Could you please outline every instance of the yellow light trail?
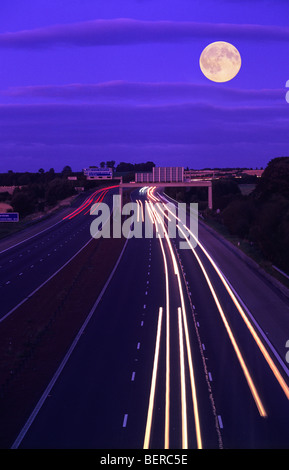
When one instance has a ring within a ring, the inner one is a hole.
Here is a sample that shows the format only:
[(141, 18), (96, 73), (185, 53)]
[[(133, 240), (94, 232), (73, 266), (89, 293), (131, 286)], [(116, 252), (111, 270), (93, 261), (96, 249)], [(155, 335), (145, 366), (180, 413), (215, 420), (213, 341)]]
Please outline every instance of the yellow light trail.
[(140, 207), (139, 200), (136, 200), (137, 204), (137, 222), (141, 221), (140, 220)]
[(159, 201), (159, 199), (153, 194), (156, 188), (157, 187), (150, 187), (148, 191), (148, 196), (154, 201)]
[(264, 407), (258, 393), (247, 367), (239, 348), (236, 340), (229, 325), (216, 293), (212, 285), (208, 275), (206, 271), (202, 262), (197, 254), (190, 241), (178, 224), (178, 229), (180, 230), (193, 252), (201, 268), (209, 287), (218, 309), (223, 322), (236, 354), (246, 379), (259, 412), (262, 417), (266, 417), (267, 415)]
[(142, 218), (142, 222), (144, 222), (144, 215), (143, 204), (141, 200), (139, 200), (139, 202), (141, 209)]
[(157, 209), (159, 209), (168, 220), (169, 221), (171, 222), (171, 220), (168, 216), (162, 209), (160, 206), (160, 203), (157, 203), (156, 205)]
[(158, 235), (160, 243), (163, 256), (165, 273), (166, 285), (166, 387), (165, 410), (165, 429), (164, 448), (169, 450), (169, 438), (170, 416), (170, 306), (169, 285), (168, 270), (167, 261), (161, 237)]
[(176, 220), (180, 221), (180, 218), (176, 216), (177, 215), (173, 213), (167, 206), (166, 204), (166, 208), (168, 211), (169, 212), (176, 218)]
[(157, 332), (155, 351), (153, 369), (151, 385), (149, 403), (145, 434), (144, 442), (143, 446), (144, 450), (149, 448), (151, 432), (153, 412), (155, 395), (158, 364), (159, 356), (160, 343), (163, 308), (161, 306), (159, 309)]
[(148, 202), (146, 200), (146, 205), (149, 216), (152, 223), (153, 225), (154, 223), (154, 217), (151, 211), (151, 209)]
[[(254, 339), (271, 370), (286, 396), (289, 400), (289, 388), (277, 367), (271, 357), (268, 351), (265, 347), (245, 312), (238, 301), (232, 290), (228, 284), (222, 273), (216, 264), (207, 251), (198, 239), (194, 234), (187, 226), (183, 224), (183, 226), (190, 234), (194, 239), (206, 256), (214, 268), (221, 280), (246, 325)], [(181, 220), (171, 211), (169, 211), (179, 222)], [(194, 252), (193, 248), (191, 247), (192, 251)]]
[[(177, 276), (179, 292), (181, 301), (184, 327), (186, 342), (187, 354), (189, 366), (191, 388), (192, 394), (192, 398), (194, 414), (195, 422), (195, 429), (198, 449), (202, 449), (202, 443), (200, 423), (197, 397), (192, 356), (189, 337), (187, 321), (187, 316), (185, 307), (184, 296), (181, 282), (181, 278), (178, 266), (174, 252), (168, 235), (163, 222), (159, 216), (155, 209), (156, 215), (156, 219), (163, 225), (163, 229), (165, 236), (170, 252), (174, 268), (174, 272)], [(182, 421), (184, 424), (184, 419)]]
[(266, 361), (286, 396), (289, 400), (289, 388), (281, 374), (264, 345), (260, 339), (257, 333), (249, 319), (231, 289), (220, 270), (205, 248), (203, 246), (197, 239), (193, 233), (186, 227), (185, 227), (188, 231), (193, 237), (196, 241), (211, 263), (219, 276), (226, 289), (234, 303), (241, 316), (262, 353)]
[(151, 209), (152, 213), (154, 217), (155, 220), (156, 217), (156, 213), (154, 205), (152, 201), (149, 201), (148, 203)]
[(188, 449), (188, 441), (187, 418), (187, 412), (186, 389), (185, 374), (184, 355), (183, 332), (181, 309), (179, 306), (178, 311), (178, 317), (179, 339), (179, 348), (180, 370), (181, 391), (182, 419), (182, 449)]
[(195, 429), (197, 441), (197, 445), (198, 449), (202, 449), (202, 442), (200, 422), (199, 416), (197, 395), (193, 364), (189, 336), (186, 311), (184, 299), (184, 295), (181, 282), (181, 278), (175, 255), (173, 251), (172, 244), (166, 232), (165, 234), (166, 238), (170, 251), (171, 257), (173, 261), (176, 276), (177, 276), (179, 290), (181, 301), (183, 318), (184, 328), (186, 340), (186, 344), (189, 367), (191, 388), (192, 394), (192, 399), (194, 411), (195, 425)]

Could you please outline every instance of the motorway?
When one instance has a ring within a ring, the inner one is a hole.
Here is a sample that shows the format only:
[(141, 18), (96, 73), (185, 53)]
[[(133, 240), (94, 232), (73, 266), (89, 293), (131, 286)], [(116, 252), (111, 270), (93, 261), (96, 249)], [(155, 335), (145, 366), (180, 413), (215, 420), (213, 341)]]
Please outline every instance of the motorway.
[[(167, 200), (162, 194), (134, 192), (132, 199), (138, 203), (138, 222), (146, 213), (155, 231), (152, 238), (129, 238), (118, 265), (101, 299), (63, 367), (59, 369), (37, 407), (15, 440), (12, 448), (105, 449), (174, 449), (289, 448), (288, 418), (289, 411), (288, 369), (285, 360), (285, 344), (288, 337), (289, 300), (200, 222), (197, 247), (191, 241), (188, 220), (185, 224), (178, 220), (178, 237), (172, 240), (166, 235), (168, 220), (175, 216), (171, 213), (162, 216)], [(82, 213), (57, 225), (38, 236), (1, 254), (1, 297), (3, 301), (2, 319), (13, 312), (14, 307), (58, 269), (89, 240), (90, 215)], [(188, 249), (179, 249), (180, 237), (188, 241)]]
[(103, 201), (103, 197), (111, 208), (114, 189), (108, 190), (95, 190), (85, 197), (81, 195), (74, 203), (72, 207), (61, 212), (53, 222), (41, 224), (37, 231), (35, 225), (27, 237), (22, 233), (16, 235), (14, 243), (10, 246), (5, 238), (0, 244), (0, 291), (1, 299), (0, 322), (4, 320), (14, 309), (60, 269), (91, 240), (90, 230), (91, 218), (89, 211), (91, 204)]

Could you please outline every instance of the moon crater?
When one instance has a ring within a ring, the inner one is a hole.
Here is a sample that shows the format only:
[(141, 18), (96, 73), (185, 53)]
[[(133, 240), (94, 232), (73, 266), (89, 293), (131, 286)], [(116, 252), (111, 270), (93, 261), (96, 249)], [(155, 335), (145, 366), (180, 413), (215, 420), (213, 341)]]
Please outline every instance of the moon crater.
[(219, 41), (210, 44), (204, 49), (200, 57), (200, 66), (201, 70), (206, 77), (212, 81), (219, 82), (225, 82), (230, 80), (237, 75), (241, 67), (241, 57), (239, 51), (231, 44), (223, 41)]

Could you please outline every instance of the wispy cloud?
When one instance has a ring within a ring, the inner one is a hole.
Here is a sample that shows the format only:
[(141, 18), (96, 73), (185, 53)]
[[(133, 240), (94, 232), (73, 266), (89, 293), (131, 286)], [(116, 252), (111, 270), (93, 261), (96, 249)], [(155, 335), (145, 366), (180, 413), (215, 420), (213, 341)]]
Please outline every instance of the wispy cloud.
[(221, 107), (202, 104), (165, 105), (161, 106), (95, 105), (83, 105), (52, 104), (48, 105), (0, 105), (0, 144), (6, 143), (58, 145), (84, 145), (116, 144), (151, 145), (162, 144), (173, 145), (180, 144), (184, 145), (199, 144), (224, 144), (242, 142), (285, 143), (289, 144), (289, 136), (288, 132), (289, 116), (287, 106), (263, 107)]
[(119, 19), (98, 20), (69, 24), (62, 24), (30, 30), (26, 30), (15, 32), (8, 32), (0, 34), (0, 47), (39, 48), (64, 45), (68, 46), (99, 46), (106, 45), (175, 42), (190, 40), (203, 37), (210, 38), (235, 39), (233, 38), (260, 40), (289, 41), (289, 28), (285, 27), (250, 24), (228, 24), (164, 21), (145, 21), (123, 18)]
[(168, 103), (177, 101), (186, 103), (193, 102), (220, 102), (231, 105), (235, 103), (254, 103), (263, 104), (266, 106), (270, 103), (274, 104), (278, 103), (285, 104), (285, 89), (252, 89), (226, 88), (211, 84), (207, 85), (190, 83), (181, 83), (161, 82), (157, 83), (143, 82), (111, 81), (97, 84), (76, 84), (33, 86), (15, 87), (2, 91), (0, 95), (11, 98), (15, 98), (44, 99), (62, 101), (71, 101), (78, 100), (86, 102), (94, 101), (99, 102), (130, 102), (149, 103), (153, 102)]
[(176, 161), (185, 166), (195, 167), (216, 166), (218, 161), (225, 166), (246, 166), (259, 165), (265, 166), (271, 157), (288, 155), (289, 143), (289, 120), (288, 105), (254, 106), (214, 106), (208, 103), (162, 104), (155, 103), (138, 105), (121, 102), (108, 104), (65, 103), (0, 105), (0, 150), (2, 171), (13, 169), (20, 171), (36, 171), (41, 167), (53, 167), (62, 169), (65, 161), (77, 169), (109, 159), (120, 161), (154, 161), (157, 165), (165, 161), (173, 165)]

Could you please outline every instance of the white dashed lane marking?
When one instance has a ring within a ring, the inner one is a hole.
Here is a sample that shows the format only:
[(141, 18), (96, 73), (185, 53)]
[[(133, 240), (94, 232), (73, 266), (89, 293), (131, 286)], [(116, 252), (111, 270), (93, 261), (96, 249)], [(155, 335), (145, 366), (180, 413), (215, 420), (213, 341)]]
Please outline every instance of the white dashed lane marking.
[(127, 426), (128, 414), (126, 414), (124, 415), (123, 424), (123, 428), (125, 428)]

